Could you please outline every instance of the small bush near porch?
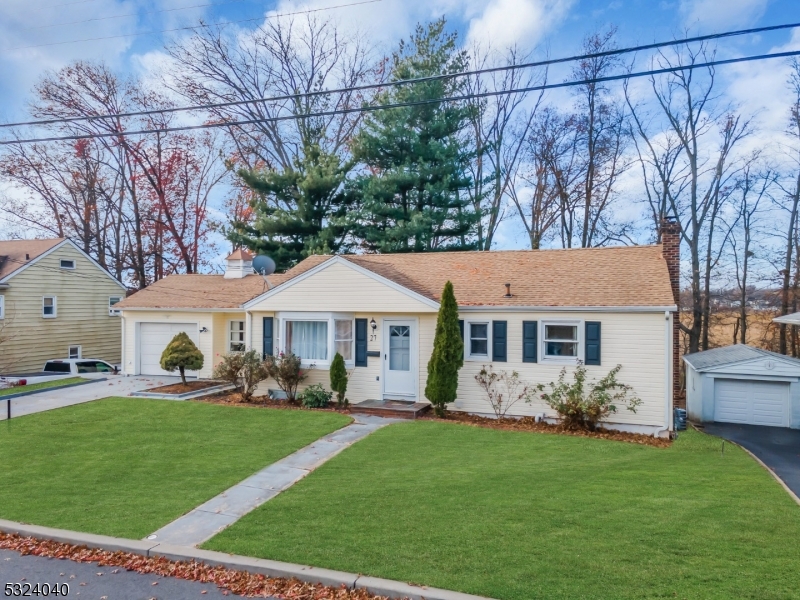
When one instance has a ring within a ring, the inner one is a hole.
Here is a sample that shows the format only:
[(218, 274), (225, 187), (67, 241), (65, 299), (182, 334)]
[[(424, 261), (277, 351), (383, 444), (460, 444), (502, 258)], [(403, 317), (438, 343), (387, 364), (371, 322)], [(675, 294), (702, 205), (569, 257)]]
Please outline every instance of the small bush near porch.
[(506, 600), (569, 598), (724, 598), (773, 599), (798, 597), (797, 576), (800, 571), (800, 509), (766, 472), (742, 451), (727, 444), (722, 455), (720, 440), (692, 431), (683, 433), (669, 449), (566, 436), (498, 431), (430, 421), (393, 425), (372, 434), (208, 542), (209, 549), (326, 567), (473, 593)]
[(259, 410), (199, 403), (127, 398), (112, 398), (0, 422), (0, 518), (48, 526), (130, 538), (142, 538), (258, 470), (352, 421), (346, 416), (329, 412)]

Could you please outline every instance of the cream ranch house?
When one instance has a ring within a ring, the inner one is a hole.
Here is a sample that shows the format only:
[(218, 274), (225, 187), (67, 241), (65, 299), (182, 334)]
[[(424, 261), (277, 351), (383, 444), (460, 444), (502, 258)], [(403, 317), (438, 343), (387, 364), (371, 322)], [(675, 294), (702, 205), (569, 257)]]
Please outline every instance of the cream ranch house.
[[(264, 277), (253, 273), (251, 255), (239, 250), (228, 257), (226, 275), (173, 275), (121, 301), (122, 318), (123, 370), (128, 375), (160, 375), (160, 354), (175, 333), (186, 331), (206, 357), (204, 368), (194, 375), (207, 379), (224, 353), (252, 348), (268, 354), (291, 350), (313, 368), (305, 384), (329, 383), (328, 367), (337, 350), (344, 356), (350, 375), (348, 394), (351, 403), (387, 399), (423, 403), (428, 360), (432, 350), (440, 294), (446, 281), (453, 282), (465, 339), (465, 363), (460, 372), (458, 399), (450, 409), (490, 415), (493, 411), (473, 378), (485, 363), (497, 370), (516, 371), (530, 384), (554, 382), (562, 368), (584, 361), (591, 377), (600, 378), (619, 363), (623, 366), (619, 376), (644, 401), (635, 414), (623, 409), (613, 416), (613, 426), (632, 431), (664, 435), (671, 427), (677, 356), (678, 233), (667, 225), (662, 245), (564, 250), (420, 253), (381, 255), (310, 256), (286, 273)], [(515, 404), (513, 415), (555, 414), (540, 401)]]

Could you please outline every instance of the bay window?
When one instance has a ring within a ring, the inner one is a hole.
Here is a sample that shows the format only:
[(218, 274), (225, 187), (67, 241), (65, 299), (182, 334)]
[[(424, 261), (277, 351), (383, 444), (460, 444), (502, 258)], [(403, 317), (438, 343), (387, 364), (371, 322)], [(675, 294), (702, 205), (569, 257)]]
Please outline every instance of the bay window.
[(324, 367), (329, 365), (338, 351), (347, 363), (352, 363), (354, 358), (354, 342), (355, 334), (354, 319), (352, 314), (309, 312), (285, 312), (275, 315), (279, 320), (279, 332), (278, 347), (282, 352), (295, 354), (300, 357), (303, 364)]
[(315, 321), (287, 320), (285, 326), (285, 351), (290, 352), (308, 361), (328, 361), (328, 321)]

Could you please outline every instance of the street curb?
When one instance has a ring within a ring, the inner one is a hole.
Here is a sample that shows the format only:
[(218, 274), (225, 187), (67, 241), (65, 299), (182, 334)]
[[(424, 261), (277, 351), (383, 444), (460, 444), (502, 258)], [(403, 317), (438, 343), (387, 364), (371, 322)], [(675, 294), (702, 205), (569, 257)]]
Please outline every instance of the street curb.
[(411, 600), (492, 600), (485, 597), (416, 585), (391, 580), (284, 562), (241, 556), (189, 547), (161, 544), (152, 541), (127, 539), (26, 524), (0, 519), (0, 532), (111, 551), (121, 551), (148, 557), (161, 557), (174, 561), (192, 561), (279, 578), (295, 578), (301, 581), (335, 587), (345, 586), (351, 589), (364, 589), (374, 594), (395, 598), (407, 598)]
[(30, 391), (25, 391), (17, 393), (0, 396), (0, 401), (10, 400), (18, 398), (37, 394), (71, 388), (107, 380), (107, 378), (102, 378), (98, 379), (91, 379), (84, 381), (70, 384), (48, 387)]

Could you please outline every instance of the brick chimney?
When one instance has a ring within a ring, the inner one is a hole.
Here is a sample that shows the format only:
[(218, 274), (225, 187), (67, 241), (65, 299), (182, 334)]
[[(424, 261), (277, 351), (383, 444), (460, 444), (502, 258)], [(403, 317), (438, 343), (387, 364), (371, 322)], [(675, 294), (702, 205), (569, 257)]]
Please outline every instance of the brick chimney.
[(673, 315), (673, 406), (685, 408), (685, 402), (681, 388), (680, 331), (680, 252), (681, 234), (680, 225), (676, 220), (669, 218), (662, 218), (660, 226), (662, 254), (667, 265), (674, 301), (678, 309)]

